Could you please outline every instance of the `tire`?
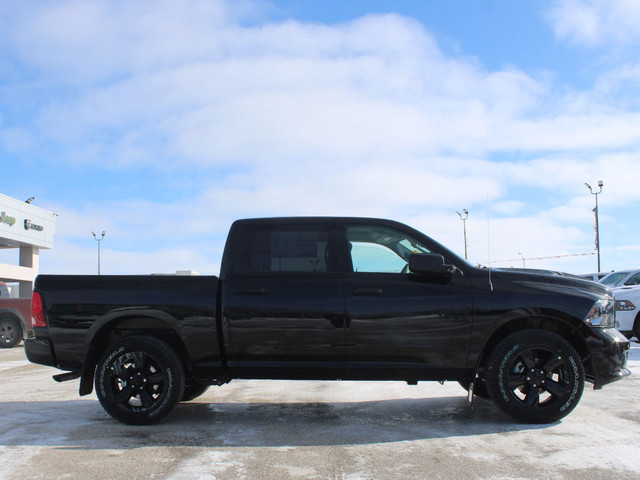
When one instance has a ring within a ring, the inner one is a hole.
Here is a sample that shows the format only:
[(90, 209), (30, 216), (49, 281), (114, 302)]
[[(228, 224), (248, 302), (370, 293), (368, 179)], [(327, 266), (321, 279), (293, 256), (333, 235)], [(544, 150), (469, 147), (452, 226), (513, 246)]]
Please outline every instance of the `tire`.
[(526, 423), (536, 423), (541, 424), (554, 422), (564, 417), (574, 409), (580, 400), (584, 387), (584, 367), (576, 350), (563, 338), (553, 333), (539, 330), (526, 330), (509, 335), (497, 345), (489, 357), (486, 370), (486, 384), (492, 400), (504, 411), (516, 420)]
[(181, 401), (186, 402), (193, 400), (199, 397), (207, 391), (210, 386), (208, 383), (202, 383), (195, 381), (186, 384), (183, 395)]
[(0, 348), (11, 348), (18, 344), (22, 340), (23, 334), (22, 328), (19, 320), (10, 316), (5, 316), (0, 319)]
[(179, 402), (183, 395), (185, 386), (185, 376), (183, 367), (179, 357), (164, 341), (151, 337), (134, 336), (126, 338), (108, 347), (97, 364), (95, 383), (98, 398), (105, 411), (115, 419), (124, 423), (135, 425), (146, 425), (154, 423), (168, 415)]
[[(481, 378), (476, 378), (474, 382), (474, 389), (473, 394), (481, 398), (488, 399), (490, 398), (485, 382)], [(460, 380), (458, 383), (464, 390), (468, 392), (470, 384), (469, 380)]]

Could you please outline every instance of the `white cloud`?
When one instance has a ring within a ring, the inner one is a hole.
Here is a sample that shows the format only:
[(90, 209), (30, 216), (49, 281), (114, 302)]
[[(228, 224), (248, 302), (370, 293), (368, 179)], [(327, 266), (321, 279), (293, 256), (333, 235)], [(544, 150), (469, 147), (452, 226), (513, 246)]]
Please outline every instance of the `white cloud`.
[[(60, 213), (56, 255), (70, 262), (81, 244), (91, 257), (91, 229), (104, 230), (120, 247), (111, 247), (112, 270), (160, 271), (159, 262), (175, 257), (180, 267), (210, 272), (218, 258), (207, 260), (221, 244), (231, 219), (257, 215), (318, 214), (388, 216), (409, 222), (447, 243), (459, 244), (459, 220), (454, 210), (471, 209), (470, 227), (477, 259), (486, 248), (485, 212), (488, 203), (496, 216), (493, 248), (511, 257), (520, 250), (530, 256), (589, 249), (591, 199), (583, 184), (603, 178), (609, 205), (623, 205), (640, 200), (633, 178), (639, 178), (640, 114), (616, 96), (626, 84), (638, 82), (633, 66), (604, 74), (592, 92), (560, 92), (546, 73), (537, 77), (513, 68), (489, 72), (475, 60), (446, 57), (430, 32), (416, 21), (395, 15), (375, 15), (332, 26), (291, 21), (243, 26), (241, 15), (255, 15), (250, 3), (193, 0), (185, 2), (41, 2), (29, 11), (12, 5), (0, 22), (0, 37), (6, 49), (28, 67), (24, 87), (15, 91), (27, 101), (22, 126), (2, 118), (0, 142), (18, 152), (37, 148), (36, 140), (54, 148), (45, 157), (61, 169), (90, 167), (123, 172), (145, 169), (193, 173), (200, 188), (179, 199), (165, 199), (161, 191), (131, 193), (129, 198), (75, 206), (57, 205), (51, 208)], [(595, 45), (612, 38), (621, 43), (634, 40), (634, 30), (622, 36), (625, 25), (619, 12), (628, 11), (627, 22), (635, 22), (633, 6), (624, 2), (606, 3), (618, 13), (606, 14), (596, 2), (555, 2), (553, 17), (559, 37)], [(531, 207), (536, 200), (509, 196), (522, 188), (554, 199)], [(154, 246), (150, 253), (130, 253), (149, 243)], [(619, 37), (613, 37), (613, 25), (622, 25)]]
[[(79, 15), (105, 15), (104, 28), (116, 36), (122, 28), (118, 17), (137, 34), (127, 31), (129, 45), (124, 54), (107, 53), (101, 82), (76, 90), (76, 68), (86, 67), (79, 59), (64, 60), (79, 65), (62, 69), (58, 79), (75, 93), (47, 101), (34, 117), (37, 135), (61, 145), (85, 145), (64, 156), (75, 161), (102, 163), (107, 159), (116, 165), (173, 163), (175, 159), (198, 166), (278, 164), (287, 169), (294, 162), (331, 161), (344, 168), (363, 161), (423, 157), (426, 163), (445, 152), (468, 156), (484, 156), (494, 151), (535, 151), (609, 148), (640, 143), (640, 118), (636, 113), (612, 110), (605, 104), (584, 99), (571, 104), (555, 97), (548, 82), (515, 70), (488, 72), (467, 60), (445, 58), (428, 32), (412, 20), (396, 16), (370, 16), (344, 25), (326, 26), (288, 22), (257, 27), (244, 27), (224, 22), (224, 15), (209, 12), (210, 22), (194, 27), (201, 37), (195, 52), (158, 52), (141, 55), (147, 60), (129, 59), (127, 51), (139, 48), (145, 52), (149, 49), (142, 25), (127, 25), (126, 5), (104, 11), (95, 5), (88, 14), (81, 9)], [(61, 41), (76, 44), (60, 31), (48, 29), (50, 41), (45, 48), (59, 47)], [(25, 57), (39, 68), (49, 68), (50, 55), (42, 53)], [(104, 38), (96, 34), (83, 39), (86, 48), (99, 50)], [(21, 31), (31, 31), (43, 21), (38, 15), (32, 23), (25, 19)], [(171, 16), (173, 8), (161, 3), (152, 14)], [(189, 20), (178, 17), (173, 29), (192, 27)]]
[[(482, 152), (495, 147), (493, 131), (509, 124), (530, 108), (535, 108), (547, 87), (519, 71), (486, 72), (466, 60), (446, 59), (429, 33), (412, 20), (392, 15), (366, 17), (344, 25), (326, 26), (288, 22), (257, 27), (243, 27), (220, 20), (219, 15), (209, 12), (210, 21), (194, 26), (180, 15), (172, 26), (190, 36), (195, 30), (200, 37), (193, 51), (184, 48), (151, 51), (144, 21), (131, 25), (129, 18), (141, 12), (130, 12), (126, 3), (107, 8), (97, 3), (77, 9), (80, 19), (102, 18), (98, 31), (76, 31), (51, 26), (70, 15), (78, 5), (69, 2), (61, 11), (47, 9), (11, 29), (26, 61), (56, 77), (51, 88), (72, 91), (53, 100), (48, 97), (34, 116), (38, 135), (59, 144), (91, 144), (88, 161), (101, 162), (106, 158), (124, 165), (153, 157), (154, 164), (180, 159), (198, 165), (250, 163), (268, 160), (332, 158), (342, 163), (350, 158), (356, 161), (370, 157), (432, 156), (440, 151)], [(162, 2), (151, 13), (171, 17), (173, 8)], [(110, 37), (117, 37), (117, 47), (108, 46)], [(100, 68), (93, 68), (93, 58), (100, 58)], [(69, 158), (83, 158), (84, 149)], [(80, 59), (93, 52), (89, 63)], [(43, 33), (36, 35), (34, 31), (42, 26)], [(88, 82), (85, 75), (96, 75)], [(161, 35), (155, 29), (152, 38)], [(131, 53), (140, 50), (140, 58)], [(84, 88), (74, 86), (83, 81)]]
[(549, 19), (557, 36), (575, 45), (589, 47), (618, 46), (630, 46), (636, 44), (640, 41), (640, 4), (635, 0), (556, 0), (549, 12)]

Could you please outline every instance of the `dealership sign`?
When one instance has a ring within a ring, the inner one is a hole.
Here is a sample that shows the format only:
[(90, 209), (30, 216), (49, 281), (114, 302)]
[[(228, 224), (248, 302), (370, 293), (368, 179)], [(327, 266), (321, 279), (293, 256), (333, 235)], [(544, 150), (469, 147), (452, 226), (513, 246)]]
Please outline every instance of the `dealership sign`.
[(56, 215), (52, 212), (5, 195), (0, 194), (0, 247), (9, 247), (30, 246), (40, 248), (53, 248), (53, 238), (55, 230), (55, 219)]
[(6, 224), (10, 226), (10, 227), (14, 225), (16, 222), (16, 218), (7, 214), (7, 213), (3, 211), (3, 212), (0, 213), (0, 223)]
[(26, 230), (43, 231), (44, 227), (40, 225), (34, 224), (31, 220), (25, 219), (24, 222), (24, 229)]

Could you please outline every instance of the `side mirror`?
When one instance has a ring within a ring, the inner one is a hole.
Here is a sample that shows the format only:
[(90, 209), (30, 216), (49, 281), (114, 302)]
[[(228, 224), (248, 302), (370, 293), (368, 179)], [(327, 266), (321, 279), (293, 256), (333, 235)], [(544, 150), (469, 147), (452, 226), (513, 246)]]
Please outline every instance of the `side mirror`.
[(443, 255), (434, 254), (411, 254), (409, 258), (409, 270), (414, 273), (448, 275), (455, 273), (456, 267), (454, 266), (445, 264)]

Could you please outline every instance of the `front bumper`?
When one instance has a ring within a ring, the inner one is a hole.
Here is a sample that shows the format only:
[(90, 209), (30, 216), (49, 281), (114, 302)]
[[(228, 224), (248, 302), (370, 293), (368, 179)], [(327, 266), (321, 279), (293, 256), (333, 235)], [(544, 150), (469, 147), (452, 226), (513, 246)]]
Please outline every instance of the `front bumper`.
[(608, 384), (619, 380), (632, 373), (626, 368), (630, 346), (629, 340), (617, 330), (613, 328), (607, 329), (592, 329), (593, 334), (587, 340), (587, 344), (589, 348), (591, 356), (590, 361), (591, 365), (592, 375), (588, 380), (593, 382), (595, 389), (599, 389)]

